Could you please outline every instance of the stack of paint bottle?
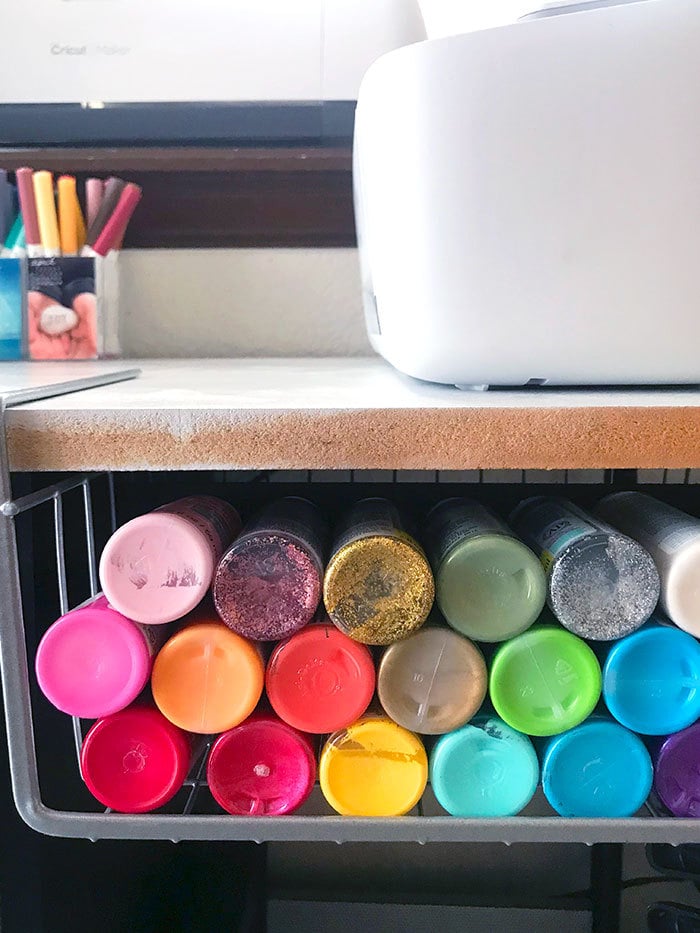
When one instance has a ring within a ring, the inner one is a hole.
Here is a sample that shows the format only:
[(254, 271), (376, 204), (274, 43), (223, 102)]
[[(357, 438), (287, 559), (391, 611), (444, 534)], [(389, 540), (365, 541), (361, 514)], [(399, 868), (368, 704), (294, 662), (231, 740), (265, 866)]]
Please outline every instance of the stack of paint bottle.
[(93, 722), (82, 744), (81, 773), (88, 788), (101, 804), (123, 813), (147, 812), (166, 805), (181, 789), (195, 760), (214, 800), (231, 815), (284, 815), (301, 808), (317, 781), (328, 806), (342, 815), (385, 817), (409, 813), (422, 802), (429, 781), (433, 798), (446, 814), (469, 818), (514, 816), (528, 806), (539, 785), (552, 810), (563, 816), (620, 817), (636, 814), (650, 796), (656, 812), (700, 816), (700, 646), (694, 636), (700, 634), (700, 522), (647, 496), (626, 492), (605, 498), (592, 514), (559, 497), (525, 499), (506, 520), (478, 502), (464, 498), (444, 500), (426, 514), (419, 535), (400, 509), (386, 499), (360, 500), (330, 525), (315, 504), (294, 496), (271, 502), (243, 526), (234, 507), (211, 496), (192, 496), (138, 517), (119, 528), (104, 548), (100, 565), (102, 596), (62, 617), (47, 630), (37, 651), (36, 668), (40, 689), (58, 709)]

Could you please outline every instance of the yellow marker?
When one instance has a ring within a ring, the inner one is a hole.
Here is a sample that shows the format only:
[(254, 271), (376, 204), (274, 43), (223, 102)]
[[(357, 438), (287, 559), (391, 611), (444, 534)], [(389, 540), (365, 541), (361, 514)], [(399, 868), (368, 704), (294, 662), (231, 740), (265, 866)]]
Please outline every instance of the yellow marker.
[(348, 727), (333, 734), (327, 741), (320, 757), (319, 778), (322, 791), (329, 804), (340, 814), (358, 816), (398, 816), (407, 813), (417, 804), (424, 792), (428, 776), (428, 762), (424, 746), (418, 737), (386, 717), (375, 715), (364, 717)]
[(79, 210), (76, 187), (76, 179), (72, 176), (61, 176), (57, 181), (58, 201), (58, 216), (61, 250), (63, 255), (69, 256), (78, 254), (79, 249), (79, 222), (77, 214)]
[(48, 171), (36, 171), (33, 176), (33, 184), (42, 250), (44, 256), (51, 257), (60, 255), (60, 244), (59, 231), (54, 198), (52, 173)]

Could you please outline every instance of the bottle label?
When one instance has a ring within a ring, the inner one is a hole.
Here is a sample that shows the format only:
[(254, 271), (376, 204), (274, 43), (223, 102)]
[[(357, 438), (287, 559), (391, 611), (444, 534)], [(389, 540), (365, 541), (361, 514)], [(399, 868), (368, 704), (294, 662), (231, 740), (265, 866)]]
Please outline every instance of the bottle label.
[(286, 497), (265, 508), (250, 522), (246, 525), (243, 535), (238, 540), (242, 541), (254, 535), (265, 534), (280, 534), (297, 539), (322, 568), (327, 545), (328, 531), (324, 516), (318, 507), (306, 499), (295, 497)]
[(630, 492), (614, 495), (602, 501), (598, 507), (602, 515), (625, 533), (638, 540), (641, 544), (649, 549), (657, 548), (670, 556), (677, 553), (690, 543), (700, 539), (700, 520), (693, 517), (646, 494)]
[(192, 523), (203, 535), (210, 548), (214, 562), (218, 562), (223, 553), (240, 531), (241, 525), (240, 517), (235, 509), (225, 501), (211, 496), (190, 496), (163, 506), (156, 510), (177, 515)]
[(515, 529), (522, 538), (539, 556), (544, 569), (548, 571), (554, 561), (573, 543), (590, 535), (600, 533), (601, 527), (588, 518), (588, 516), (566, 500), (554, 498), (526, 500), (515, 512), (512, 519)]
[(465, 539), (478, 537), (485, 534), (499, 534), (513, 538), (512, 533), (506, 524), (486, 507), (475, 501), (464, 498), (456, 498), (444, 501), (434, 508), (428, 516), (425, 529), (425, 539), (426, 549), (434, 568), (438, 567), (456, 545)]
[(406, 532), (402, 518), (394, 504), (382, 498), (361, 500), (349, 510), (336, 530), (335, 539), (331, 548), (332, 557), (351, 542), (369, 537), (392, 537), (409, 543), (423, 553), (420, 547), (413, 537)]

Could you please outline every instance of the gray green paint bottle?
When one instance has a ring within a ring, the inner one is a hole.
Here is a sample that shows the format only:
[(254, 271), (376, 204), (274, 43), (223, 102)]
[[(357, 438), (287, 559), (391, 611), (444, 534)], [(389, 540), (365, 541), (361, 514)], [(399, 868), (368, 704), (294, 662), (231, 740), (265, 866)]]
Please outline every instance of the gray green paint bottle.
[(427, 517), (424, 543), (435, 574), (437, 603), (446, 620), (453, 628), (469, 638), (484, 642), (500, 642), (523, 632), (538, 619), (546, 598), (545, 576), (541, 565), (534, 553), (518, 539), (508, 526), (490, 510), (476, 501), (464, 497), (445, 500), (434, 507)]

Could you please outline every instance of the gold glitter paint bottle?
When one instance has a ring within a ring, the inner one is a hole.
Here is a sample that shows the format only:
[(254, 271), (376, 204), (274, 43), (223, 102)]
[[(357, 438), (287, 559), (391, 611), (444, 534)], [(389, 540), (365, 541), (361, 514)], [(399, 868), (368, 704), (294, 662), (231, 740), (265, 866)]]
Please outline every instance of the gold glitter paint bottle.
[(398, 509), (388, 500), (378, 498), (359, 501), (347, 512), (337, 529), (324, 580), (324, 601), (329, 617), (338, 628), (357, 641), (372, 645), (387, 645), (408, 636), (425, 622), (433, 603), (435, 590), (432, 572), (425, 554), (419, 544), (407, 531)]

